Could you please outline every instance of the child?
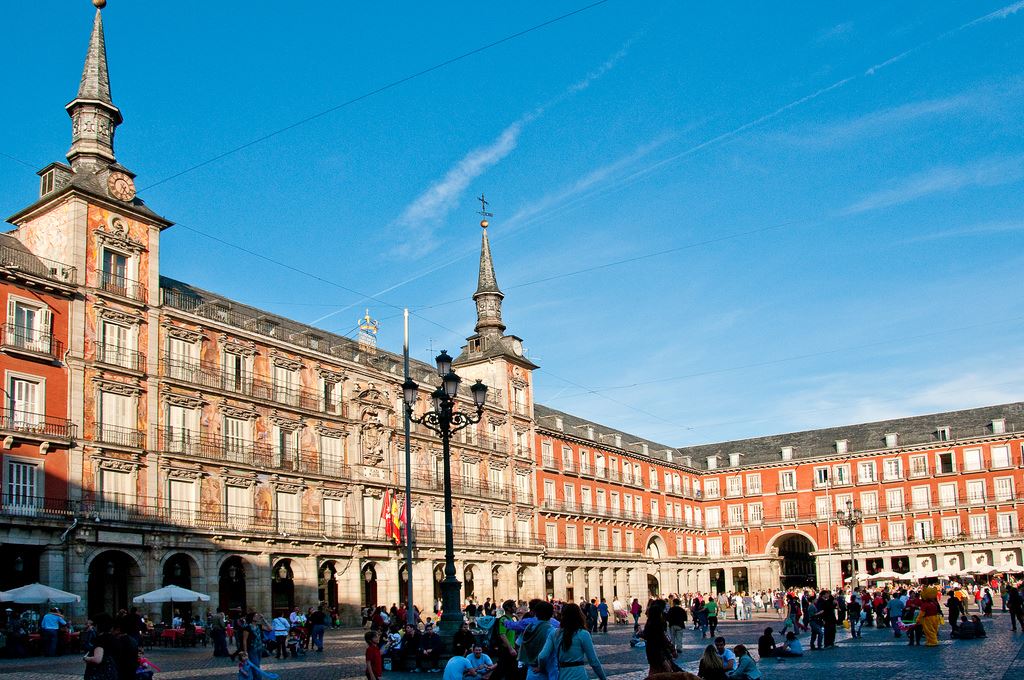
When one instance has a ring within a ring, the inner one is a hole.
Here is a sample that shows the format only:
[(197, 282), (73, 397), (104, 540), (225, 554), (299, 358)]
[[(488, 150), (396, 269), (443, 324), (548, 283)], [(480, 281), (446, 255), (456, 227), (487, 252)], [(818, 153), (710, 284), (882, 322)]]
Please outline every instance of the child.
[(152, 680), (154, 672), (160, 672), (159, 668), (144, 656), (144, 650), (140, 649), (138, 651), (138, 667), (136, 671), (136, 680)]
[(277, 680), (279, 675), (263, 670), (249, 661), (248, 655), (244, 650), (238, 652), (239, 662), (237, 680), (261, 680), (265, 678), (268, 680)]
[(293, 658), (299, 658), (302, 647), (302, 638), (298, 628), (292, 626), (285, 642), (285, 649), (284, 653), (285, 657), (290, 653)]
[(383, 663), (378, 643), (378, 633), (372, 630), (367, 632), (364, 636), (367, 646), (365, 653), (365, 672), (367, 680), (381, 680), (383, 673)]

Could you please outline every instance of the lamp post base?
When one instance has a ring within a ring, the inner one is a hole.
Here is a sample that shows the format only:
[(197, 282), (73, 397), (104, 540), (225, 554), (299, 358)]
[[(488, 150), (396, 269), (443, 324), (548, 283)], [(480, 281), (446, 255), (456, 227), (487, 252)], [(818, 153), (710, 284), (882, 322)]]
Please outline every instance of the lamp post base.
[(439, 622), (439, 635), (445, 648), (446, 657), (451, 654), (453, 641), (455, 634), (460, 628), (464, 620), (461, 604), (461, 583), (453, 577), (443, 579), (440, 585), (443, 610)]

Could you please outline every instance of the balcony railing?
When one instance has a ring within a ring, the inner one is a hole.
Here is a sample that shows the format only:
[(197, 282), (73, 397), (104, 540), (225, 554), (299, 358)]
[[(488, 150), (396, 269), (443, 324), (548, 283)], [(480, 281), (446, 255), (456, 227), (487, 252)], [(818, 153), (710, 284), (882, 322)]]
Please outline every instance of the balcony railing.
[(76, 517), (89, 522), (159, 525), (161, 529), (178, 527), (185, 531), (236, 532), (248, 535), (273, 536), (293, 536), (356, 541), (359, 536), (356, 526), (334, 517), (308, 513), (280, 511), (273, 513), (262, 514), (251, 509), (237, 510), (221, 506), (208, 506), (186, 503), (171, 505), (167, 498), (127, 497), (122, 500), (89, 500), (75, 501), (37, 497), (14, 497), (6, 494), (0, 503), (0, 514), (15, 516), (30, 516), (34, 522), (50, 519), (64, 523), (70, 518)]
[[(511, 530), (488, 530), (455, 526), (453, 530), (455, 546), (524, 548), (528, 549), (539, 549), (541, 545), (537, 537), (530, 532), (519, 532)], [(428, 524), (414, 531), (413, 535), (415, 544), (419, 546), (442, 546), (445, 540), (443, 529)], [(381, 537), (384, 532), (380, 530)]]
[[(485, 478), (473, 477), (467, 477), (454, 474), (451, 477), (453, 493), (475, 496), (486, 494), (488, 498), (521, 502), (529, 502), (529, 493), (526, 498), (511, 485), (497, 483)], [(410, 477), (414, 488), (439, 492), (443, 492), (443, 479), (434, 477), (427, 474), (414, 474)], [(403, 475), (398, 476), (404, 479)]]
[(0, 327), (0, 343), (5, 348), (24, 351), (34, 354), (41, 355), (54, 359), (60, 359), (63, 354), (63, 344), (49, 333), (8, 322)]
[(98, 288), (106, 292), (126, 298), (142, 302), (144, 302), (148, 299), (146, 286), (139, 282), (117, 274), (97, 269), (96, 273), (98, 277)]
[(95, 429), (95, 439), (100, 442), (110, 444), (138, 448), (143, 448), (145, 440), (145, 433), (135, 428), (97, 423)]
[(118, 367), (141, 372), (145, 371), (146, 365), (145, 355), (140, 352), (113, 345), (106, 343), (98, 342), (94, 344), (95, 350), (95, 359), (99, 362)]
[(76, 427), (70, 420), (39, 414), (13, 410), (2, 410), (0, 414), (0, 432), (9, 433), (36, 438), (50, 437), (65, 440), (72, 440), (77, 436)]
[(291, 448), (276, 450), (267, 443), (258, 443), (231, 437), (216, 438), (179, 428), (169, 428), (160, 429), (159, 444), (160, 451), (167, 454), (176, 454), (213, 461), (226, 461), (264, 469), (273, 469), (343, 478), (351, 478), (351, 468), (340, 461), (322, 457), (318, 452), (297, 451)]
[(0, 269), (16, 272), (23, 272), (37, 277), (64, 284), (72, 285), (76, 284), (76, 268), (56, 261), (39, 257), (27, 252), (16, 249), (6, 245), (0, 245)]

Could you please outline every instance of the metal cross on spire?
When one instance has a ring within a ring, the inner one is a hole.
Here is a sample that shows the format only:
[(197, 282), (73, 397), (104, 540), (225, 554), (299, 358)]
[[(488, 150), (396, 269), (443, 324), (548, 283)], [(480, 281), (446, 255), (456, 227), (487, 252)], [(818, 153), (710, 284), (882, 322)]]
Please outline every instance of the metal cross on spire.
[(481, 202), (481, 211), (478, 211), (478, 214), (486, 218), (489, 217), (493, 217), (493, 213), (487, 211), (487, 207), (490, 203), (485, 200), (485, 194), (482, 193), (480, 197), (476, 199)]

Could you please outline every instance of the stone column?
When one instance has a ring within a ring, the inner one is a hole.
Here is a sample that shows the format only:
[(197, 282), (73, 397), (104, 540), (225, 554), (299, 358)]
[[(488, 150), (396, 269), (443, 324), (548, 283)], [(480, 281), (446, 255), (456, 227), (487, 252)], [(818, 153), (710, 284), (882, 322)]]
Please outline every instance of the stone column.
[(245, 575), (246, 597), (248, 606), (269, 617), (271, 610), (271, 572), (273, 565), (273, 555), (265, 552), (253, 555), (243, 555), (245, 562)]
[(734, 564), (727, 564), (722, 567), (725, 579), (725, 593), (734, 592), (734, 577), (733, 572)]
[[(558, 566), (554, 568), (554, 577), (553, 586), (554, 596), (559, 599), (565, 599), (567, 590), (569, 584), (568, 567), (562, 566)], [(575, 574), (573, 574), (573, 581), (575, 581)], [(547, 565), (551, 567), (556, 565)]]

